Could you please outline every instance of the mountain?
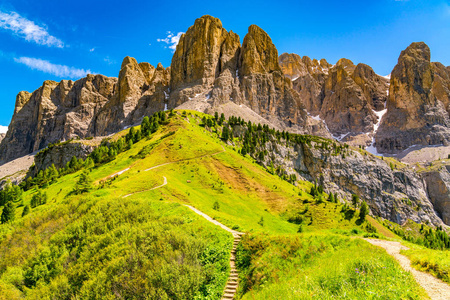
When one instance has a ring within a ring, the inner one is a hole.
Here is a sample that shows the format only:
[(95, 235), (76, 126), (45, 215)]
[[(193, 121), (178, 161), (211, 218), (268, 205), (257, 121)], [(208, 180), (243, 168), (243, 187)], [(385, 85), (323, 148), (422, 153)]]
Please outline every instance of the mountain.
[(448, 145), (450, 138), (450, 121), (449, 117), (450, 107), (450, 67), (445, 68), (441, 63), (430, 62), (430, 49), (424, 42), (410, 44), (408, 48), (401, 52), (398, 62), (391, 73), (389, 97), (387, 103), (387, 112), (376, 135), (376, 145), (379, 152), (394, 153), (414, 145)]
[(50, 143), (69, 139), (77, 136), (82, 137), (108, 135), (133, 124), (139, 123), (144, 116), (163, 109), (188, 108), (211, 113), (217, 111), (228, 116), (232, 114), (293, 132), (315, 134), (330, 137), (323, 123), (308, 117), (299, 95), (292, 87), (291, 81), (285, 78), (278, 63), (278, 53), (269, 36), (261, 29), (255, 25), (250, 26), (242, 46), (237, 35), (224, 29), (219, 19), (207, 15), (196, 21), (181, 38), (173, 57), (171, 67), (166, 69), (160, 64), (155, 68), (147, 63), (137, 63), (135, 59), (127, 57), (123, 60), (118, 79), (97, 75), (90, 75), (75, 82), (63, 80), (59, 83), (48, 81), (44, 82), (43, 86), (31, 94), (27, 92), (19, 93), (16, 100), (16, 108), (7, 134), (0, 147), (0, 162), (4, 162), (43, 148)]
[(132, 57), (124, 58), (118, 78), (110, 78), (100, 75), (90, 75), (75, 82), (63, 80), (59, 83), (47, 81), (33, 93), (21, 92), (17, 95), (15, 111), (8, 131), (0, 145), (0, 164), (41, 149), (51, 143), (68, 140), (75, 137), (105, 136), (140, 122), (144, 116), (165, 109), (191, 109), (212, 114), (216, 112), (236, 116), (279, 129), (295, 133), (311, 134), (347, 142), (353, 145), (367, 147), (373, 153), (396, 153), (413, 145), (447, 145), (449, 138), (450, 68), (430, 61), (430, 49), (423, 43), (414, 43), (402, 52), (389, 80), (376, 74), (370, 66), (361, 63), (354, 65), (352, 61), (342, 58), (333, 66), (324, 59), (318, 60), (293, 54), (284, 53), (278, 57), (278, 52), (267, 33), (255, 25), (251, 24), (241, 46), (240, 38), (236, 33), (226, 30), (219, 19), (209, 16), (202, 16), (181, 37), (169, 67), (165, 68), (160, 64), (156, 67), (144, 62), (139, 63)]
[(376, 74), (370, 66), (361, 63), (355, 66), (352, 61), (342, 58), (335, 65), (331, 65), (324, 59), (319, 61), (305, 56), (301, 59), (300, 55), (283, 53), (279, 58), (279, 62), (286, 77), (292, 79), (294, 89), (299, 93), (308, 113), (325, 122), (331, 134), (337, 139), (357, 145), (370, 145), (374, 134), (374, 126), (378, 121), (376, 112), (384, 109), (387, 96), (388, 83), (386, 79)]

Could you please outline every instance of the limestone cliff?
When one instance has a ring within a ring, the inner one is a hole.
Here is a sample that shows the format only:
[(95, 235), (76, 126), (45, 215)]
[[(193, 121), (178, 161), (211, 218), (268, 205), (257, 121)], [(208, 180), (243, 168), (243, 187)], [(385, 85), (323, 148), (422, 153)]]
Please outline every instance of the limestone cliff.
[(325, 60), (312, 60), (306, 56), (302, 58), (296, 54), (283, 53), (278, 59), (285, 76), (293, 80), (293, 87), (299, 94), (302, 102), (310, 114), (324, 120), (330, 132), (337, 138), (345, 137), (344, 141), (365, 145), (370, 144), (374, 127), (378, 120), (374, 112), (383, 109), (387, 96), (386, 92), (388, 85), (387, 80), (377, 74), (368, 66), (364, 64), (354, 65), (352, 61), (344, 58), (339, 60), (333, 67)]
[(445, 224), (450, 224), (450, 166), (446, 166), (436, 171), (425, 172), (423, 176), (427, 185), (427, 190), (432, 203), (435, 209), (440, 215)]
[(53, 81), (45, 81), (41, 87), (32, 93), (21, 92), (17, 95), (14, 114), (7, 133), (0, 145), (0, 164), (46, 147), (50, 143), (67, 140), (77, 137), (100, 136), (115, 132), (126, 126), (138, 123), (143, 116), (163, 109), (167, 103), (166, 96), (170, 78), (169, 69), (164, 69), (160, 63), (156, 69), (148, 63), (137, 64), (135, 58), (125, 57), (118, 79), (98, 75), (90, 75), (74, 82), (70, 80), (64, 80), (58, 83)]
[[(324, 189), (328, 192), (338, 193), (340, 199), (350, 202), (352, 194), (356, 194), (370, 206), (372, 214), (379, 216), (397, 223), (402, 224), (409, 219), (419, 223), (424, 222), (433, 224), (437, 226), (442, 225), (442, 221), (434, 210), (441, 212), (441, 207), (448, 207), (448, 190), (450, 181), (438, 186), (436, 193), (432, 193), (430, 185), (424, 184), (421, 175), (407, 169), (397, 170), (392, 170), (388, 163), (376, 157), (363, 152), (344, 147), (336, 154), (336, 147), (341, 147), (339, 143), (315, 137), (303, 142), (297, 142), (272, 139), (266, 143), (265, 148), (270, 154), (260, 163), (270, 168), (285, 170), (288, 175), (293, 174), (300, 178), (323, 185)], [(439, 196), (439, 200), (434, 200), (435, 195)], [(443, 190), (447, 192), (441, 195)], [(436, 203), (441, 203), (434, 207)]]
[(241, 47), (239, 36), (224, 29), (220, 20), (209, 16), (204, 16), (195, 22), (181, 38), (173, 57), (171, 67), (171, 89), (169, 107), (176, 107), (194, 109), (209, 113), (217, 111), (229, 115), (236, 111), (235, 107), (244, 107), (241, 112), (249, 109), (280, 129), (289, 130), (295, 132), (322, 134), (329, 136), (323, 124), (313, 120), (309, 120), (297, 92), (292, 87), (291, 81), (283, 76), (278, 60), (278, 52), (267, 33), (254, 24), (250, 26)]
[(414, 145), (429, 145), (442, 144), (447, 145), (450, 140), (450, 122), (449, 115), (450, 83), (448, 69), (438, 63), (430, 63), (430, 49), (424, 42), (411, 44), (407, 49), (401, 52), (398, 62), (391, 73), (389, 97), (387, 103), (387, 113), (384, 117), (376, 136), (376, 145), (379, 152), (395, 153)]

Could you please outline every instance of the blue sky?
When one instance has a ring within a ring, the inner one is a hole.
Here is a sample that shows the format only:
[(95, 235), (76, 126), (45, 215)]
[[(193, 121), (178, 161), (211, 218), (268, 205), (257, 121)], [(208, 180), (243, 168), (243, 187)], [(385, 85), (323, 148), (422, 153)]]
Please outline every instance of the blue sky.
[(372, 66), (377, 74), (388, 75), (396, 64), (400, 51), (415, 41), (424, 41), (431, 47), (433, 61), (439, 61), (450, 66), (450, 4), (448, 0), (423, 0), (325, 1), (233, 1), (134, 1), (111, 1), (4, 0), (0, 4), (0, 125), (8, 125), (14, 109), (15, 97), (20, 90), (34, 91), (46, 80), (79, 79), (89, 72), (117, 77), (123, 57), (128, 55), (155, 65), (161, 61), (165, 67), (170, 65), (173, 46), (180, 32), (185, 32), (198, 17), (207, 14), (220, 18), (224, 27), (237, 33), (243, 39), (250, 24), (257, 24), (270, 35), (280, 54), (284, 52), (291, 52), (316, 58), (326, 58), (331, 64), (343, 57)]

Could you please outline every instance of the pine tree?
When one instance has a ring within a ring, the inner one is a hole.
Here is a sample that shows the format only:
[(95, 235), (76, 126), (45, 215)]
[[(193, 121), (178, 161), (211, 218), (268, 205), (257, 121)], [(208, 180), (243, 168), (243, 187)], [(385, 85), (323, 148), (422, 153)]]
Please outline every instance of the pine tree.
[(222, 134), (222, 138), (224, 141), (228, 141), (229, 139), (229, 130), (227, 126), (223, 126)]
[(142, 132), (144, 136), (147, 136), (150, 130), (150, 123), (148, 115), (147, 117), (146, 115), (143, 119), (141, 124)]
[(0, 222), (3, 224), (10, 221), (14, 220), (15, 216), (15, 206), (13, 202), (12, 201), (8, 201), (5, 205), (3, 209), (2, 214), (0, 218)]
[(85, 170), (80, 174), (80, 175), (79, 179), (75, 185), (73, 192), (75, 194), (80, 194), (88, 192), (93, 188), (92, 183), (92, 182), (89, 175), (89, 171)]
[(26, 205), (23, 210), (22, 214), (22, 218), (23, 217), (29, 213), (30, 211), (30, 207), (27, 205)]
[(88, 157), (85, 162), (85, 168), (89, 169), (95, 166), (94, 162), (91, 157)]
[(334, 198), (333, 193), (330, 192), (328, 199), (328, 201), (334, 203), (335, 202)]
[(361, 205), (359, 216), (359, 217), (361, 220), (365, 220), (366, 217), (369, 212), (369, 209), (367, 204), (364, 200)]
[(355, 208), (356, 208), (359, 202), (359, 196), (355, 194), (352, 194), (352, 203), (354, 207)]

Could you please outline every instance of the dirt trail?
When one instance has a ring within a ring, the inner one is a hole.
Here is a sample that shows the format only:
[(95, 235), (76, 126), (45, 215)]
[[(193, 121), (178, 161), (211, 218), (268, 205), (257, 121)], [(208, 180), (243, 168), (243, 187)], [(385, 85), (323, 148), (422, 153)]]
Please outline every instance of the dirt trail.
[(364, 239), (368, 242), (376, 246), (382, 247), (386, 250), (388, 254), (394, 257), (400, 264), (403, 269), (407, 271), (411, 272), (415, 279), (425, 290), (432, 300), (446, 300), (450, 299), (450, 286), (444, 282), (436, 278), (430, 274), (419, 271), (411, 267), (410, 259), (400, 253), (400, 250), (407, 250), (408, 248), (402, 245), (398, 242), (389, 241), (373, 239)]
[(154, 166), (143, 171), (148, 171), (163, 166), (171, 164), (173, 164), (185, 161), (193, 160), (209, 156), (214, 156), (224, 152), (226, 152), (226, 151), (223, 145), (221, 145), (223, 149), (223, 151), (221, 151), (211, 154), (207, 154), (196, 157), (184, 159), (177, 160), (175, 161), (169, 162)]
[(184, 205), (189, 208), (199, 215), (203, 217), (210, 222), (214, 224), (231, 233), (234, 237), (233, 246), (230, 257), (230, 268), (231, 268), (229, 277), (222, 298), (224, 300), (234, 299), (238, 286), (238, 274), (237, 270), (235, 266), (235, 257), (237, 245), (239, 244), (241, 237), (244, 233), (236, 231), (231, 229), (195, 208), (189, 205)]
[(129, 194), (126, 195), (121, 198), (125, 198), (135, 194), (141, 193), (157, 189), (162, 187), (166, 185), (167, 185), (168, 181), (167, 183), (167, 178), (164, 176), (163, 175), (164, 180), (163, 184), (150, 189), (137, 192)]

